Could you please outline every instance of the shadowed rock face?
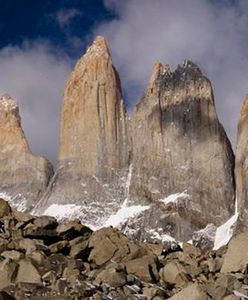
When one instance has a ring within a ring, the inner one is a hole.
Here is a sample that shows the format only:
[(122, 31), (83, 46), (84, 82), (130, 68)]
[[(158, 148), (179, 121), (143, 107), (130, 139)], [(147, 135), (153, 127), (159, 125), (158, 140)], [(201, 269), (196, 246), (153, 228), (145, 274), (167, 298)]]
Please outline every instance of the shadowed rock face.
[(84, 56), (79, 60), (69, 78), (65, 88), (61, 119), (59, 158), (58, 166), (54, 177), (41, 205), (45, 207), (55, 203), (65, 204), (70, 203), (82, 205), (81, 215), (85, 216), (83, 221), (98, 225), (99, 219), (110, 209), (109, 213), (124, 200), (126, 174), (128, 169), (129, 157), (129, 151), (127, 131), (127, 117), (121, 93), (120, 80), (112, 62), (106, 42), (103, 37), (97, 37)]
[(237, 144), (236, 154), (235, 169), (236, 186), (237, 192), (238, 210), (240, 213), (240, 218), (242, 222), (242, 225), (248, 225), (247, 219), (248, 207), (248, 200), (247, 202), (248, 196), (248, 154), (247, 156), (248, 148), (248, 140), (247, 136), (248, 132), (248, 95), (247, 95), (243, 104), (238, 125)]
[(56, 215), (57, 205), (74, 204), (72, 215), (80, 217), (83, 222), (94, 226), (113, 225), (108, 218), (112, 215), (116, 215), (114, 224), (134, 238), (142, 240), (167, 234), (182, 240), (190, 239), (194, 231), (204, 228), (209, 223), (219, 225), (228, 219), (234, 210), (234, 158), (230, 143), (219, 121), (215, 110), (211, 83), (192, 62), (187, 62), (172, 73), (167, 65), (156, 64), (144, 96), (136, 107), (131, 121), (128, 122), (121, 94), (120, 80), (112, 63), (108, 48), (104, 38), (98, 37), (83, 57), (79, 60), (70, 76), (65, 89), (61, 118), (59, 161), (57, 169), (44, 196), (36, 208), (36, 212)]
[(17, 104), (9, 95), (0, 96), (0, 178), (0, 192), (12, 200), (10, 200), (11, 204), (21, 210), (30, 210), (35, 203), (41, 196), (44, 192), (47, 186), (49, 181), (53, 174), (53, 170), (51, 165), (47, 160), (42, 157), (32, 155), (23, 131), (21, 125), (21, 120), (19, 114), (19, 109)]
[[(234, 181), (233, 176), (234, 158), (230, 143), (221, 124), (219, 123), (215, 109), (211, 85), (208, 79), (204, 77), (197, 66), (188, 61), (173, 72), (166, 66), (155, 64), (152, 76), (144, 96), (134, 111), (132, 122), (132, 175), (130, 187), (130, 203), (143, 203), (150, 206), (131, 227), (137, 227), (135, 223), (143, 224), (145, 229), (140, 238), (152, 228), (162, 228), (166, 232), (180, 239), (190, 238), (192, 231), (204, 227), (209, 223), (220, 224), (227, 220), (234, 209)], [(175, 198), (164, 199), (173, 193)]]

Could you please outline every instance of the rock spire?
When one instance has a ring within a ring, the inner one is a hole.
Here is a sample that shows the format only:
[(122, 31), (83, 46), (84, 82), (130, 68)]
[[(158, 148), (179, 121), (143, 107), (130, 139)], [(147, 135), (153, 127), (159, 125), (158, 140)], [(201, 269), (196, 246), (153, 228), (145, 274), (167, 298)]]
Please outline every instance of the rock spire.
[(189, 60), (172, 72), (169, 67), (158, 63), (154, 67), (152, 75), (144, 96), (137, 105), (134, 112), (131, 125), (133, 170), (130, 185), (130, 200), (132, 204), (143, 203), (151, 208), (144, 211), (141, 216), (128, 225), (132, 230), (137, 221), (139, 227), (144, 227), (143, 233), (160, 230), (161, 234), (166, 233), (180, 239), (186, 239), (191, 237), (192, 231), (202, 228), (211, 223), (218, 225), (227, 220), (234, 210), (234, 180), (233, 176), (234, 158), (230, 143), (221, 124), (218, 120), (214, 104), (213, 92), (210, 81), (203, 75), (198, 67)]
[(127, 117), (122, 97), (119, 77), (113, 65), (106, 41), (103, 37), (97, 37), (86, 53), (77, 63), (67, 82), (65, 89), (61, 117), (60, 141), (58, 166), (54, 177), (41, 205), (47, 207), (52, 204), (57, 203), (63, 204), (72, 203), (81, 206), (81, 214), (85, 216), (84, 221), (96, 225), (107, 215), (107, 211), (116, 208), (124, 199), (126, 174), (128, 169), (129, 157), (129, 147), (127, 131)]
[(19, 113), (19, 108), (17, 102), (8, 95), (4, 95), (0, 97), (0, 181), (0, 194), (10, 199), (10, 202), (16, 207), (22, 210), (30, 210), (35, 203), (41, 196), (44, 192), (53, 173), (52, 165), (47, 160), (42, 157), (32, 155), (27, 141), (21, 126), (21, 119)]

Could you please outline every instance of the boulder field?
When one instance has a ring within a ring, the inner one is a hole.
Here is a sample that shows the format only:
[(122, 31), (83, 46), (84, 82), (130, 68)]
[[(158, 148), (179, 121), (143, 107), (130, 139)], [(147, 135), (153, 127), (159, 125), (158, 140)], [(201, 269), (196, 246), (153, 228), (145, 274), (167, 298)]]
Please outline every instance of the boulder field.
[(0, 300), (9, 300), (39, 299), (48, 300), (72, 300), (76, 299), (95, 300), (140, 300), (185, 299), (198, 300), (213, 299), (217, 300), (248, 299), (248, 282), (247, 261), (248, 233), (243, 233), (235, 236), (228, 245), (217, 251), (209, 251), (203, 252), (198, 248), (188, 243), (169, 245), (165, 243), (150, 244), (146, 243), (136, 243), (130, 240), (120, 231), (111, 227), (93, 231), (76, 220), (58, 222), (55, 218), (47, 216), (40, 216), (36, 217), (29, 214), (20, 212), (10, 207), (6, 201), (0, 198)]

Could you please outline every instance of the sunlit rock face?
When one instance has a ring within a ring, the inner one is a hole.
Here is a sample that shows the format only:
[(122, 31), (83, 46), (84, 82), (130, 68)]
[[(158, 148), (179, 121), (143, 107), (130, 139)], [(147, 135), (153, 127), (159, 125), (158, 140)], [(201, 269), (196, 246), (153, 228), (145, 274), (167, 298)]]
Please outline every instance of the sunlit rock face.
[(240, 219), (243, 226), (248, 226), (247, 215), (248, 217), (248, 94), (245, 99), (242, 107), (239, 121), (238, 125), (237, 144), (236, 154), (235, 169), (236, 186), (237, 192), (238, 210), (240, 214)]
[(36, 207), (35, 212), (48, 214), (60, 217), (79, 217), (83, 223), (96, 227), (113, 225), (121, 229), (131, 237), (137, 240), (170, 240), (170, 236), (183, 240), (191, 239), (193, 232), (206, 227), (210, 223), (218, 226), (226, 221), (234, 211), (234, 158), (230, 143), (216, 113), (211, 84), (196, 65), (189, 61), (172, 72), (169, 67), (159, 63), (155, 65), (150, 80), (143, 97), (134, 110), (131, 120), (128, 120), (121, 94), (120, 80), (112, 62), (106, 42), (103, 37), (97, 37), (84, 56), (79, 60), (69, 78), (65, 89), (61, 117), (61, 127), (58, 166), (46, 192)]
[(105, 39), (98, 36), (86, 53), (77, 63), (66, 84), (61, 116), (61, 124), (58, 166), (54, 177), (41, 205), (45, 208), (54, 203), (65, 204), (71, 203), (81, 205), (80, 214), (85, 222), (96, 226), (124, 201), (129, 160), (129, 147), (127, 129), (127, 117), (121, 93), (121, 87), (119, 77), (113, 65)]
[(229, 218), (234, 211), (234, 180), (233, 176), (234, 158), (230, 143), (221, 124), (218, 120), (215, 108), (212, 89), (210, 81), (203, 75), (198, 67), (190, 61), (186, 61), (183, 66), (179, 66), (173, 73), (169, 67), (159, 63), (155, 65), (150, 81), (143, 97), (137, 105), (133, 114), (131, 130), (132, 142), (132, 177), (130, 183), (130, 202), (134, 204), (139, 203), (150, 205), (150, 209), (144, 211), (134, 222), (133, 227), (141, 227), (145, 229), (140, 234), (141, 239), (150, 229), (159, 229), (161, 233), (165, 232), (179, 239), (190, 238), (193, 231), (204, 227), (209, 223), (219, 225)]
[(45, 158), (32, 155), (27, 141), (21, 126), (21, 119), (19, 113), (19, 108), (17, 102), (12, 99), (9, 95), (4, 95), (0, 97), (0, 195), (5, 198), (9, 199), (12, 205), (22, 210), (30, 210), (39, 199), (44, 192), (53, 173), (53, 170), (51, 165)]

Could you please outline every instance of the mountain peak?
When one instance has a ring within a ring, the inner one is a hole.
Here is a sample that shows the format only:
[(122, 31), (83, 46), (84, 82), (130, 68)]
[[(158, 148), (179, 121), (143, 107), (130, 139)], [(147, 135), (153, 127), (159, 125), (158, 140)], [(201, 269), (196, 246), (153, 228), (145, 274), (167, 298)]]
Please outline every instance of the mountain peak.
[(16, 101), (9, 95), (7, 94), (3, 94), (5, 95), (0, 96), (0, 108), (1, 106), (4, 110), (8, 111), (10, 110), (14, 110), (18, 109), (18, 105)]
[(97, 36), (90, 47), (88, 49), (85, 55), (92, 55), (101, 56), (105, 54), (106, 55), (110, 56), (109, 49), (106, 39), (102, 36)]
[(165, 65), (157, 61), (153, 66), (152, 73), (149, 84), (150, 87), (154, 85), (155, 81), (161, 76), (167, 75), (167, 76), (171, 74), (170, 66), (166, 64)]

